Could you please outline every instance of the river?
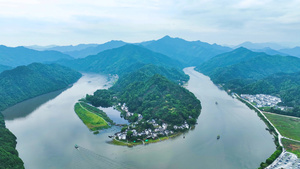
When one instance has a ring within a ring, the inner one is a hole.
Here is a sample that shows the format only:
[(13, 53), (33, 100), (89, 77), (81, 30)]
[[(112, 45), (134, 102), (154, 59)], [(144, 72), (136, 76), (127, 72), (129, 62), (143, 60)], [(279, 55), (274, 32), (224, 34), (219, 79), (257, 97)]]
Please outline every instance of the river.
[[(268, 158), (275, 150), (275, 146), (273, 142), (273, 137), (265, 130), (266, 126), (259, 118), (256, 113), (243, 104), (215, 86), (209, 78), (193, 70), (193, 68), (187, 68), (183, 70), (191, 77), (187, 87), (201, 102), (202, 106), (202, 110), (198, 120), (198, 124), (195, 129), (185, 134), (185, 139), (181, 136), (161, 142), (145, 146), (141, 145), (132, 148), (112, 145), (108, 143), (109, 139), (108, 136), (118, 131), (121, 127), (115, 127), (100, 132), (100, 134), (96, 135), (89, 131), (74, 112), (73, 107), (77, 100), (83, 97), (88, 93), (93, 93), (96, 89), (107, 88), (107, 84), (106, 77), (101, 75), (94, 75), (86, 74), (70, 88), (60, 92), (54, 97), (53, 94), (49, 96), (49, 100), (44, 103), (39, 105), (27, 103), (19, 103), (27, 105), (32, 112), (26, 112), (22, 115), (23, 109), (17, 105), (10, 108), (4, 112), (4, 115), (13, 110), (17, 112), (14, 118), (6, 118), (6, 126), (16, 135), (18, 139), (17, 149), (25, 164), (25, 167), (29, 169), (84, 168), (126, 168), (121, 165), (131, 168), (144, 168), (148, 169), (157, 168), (183, 168), (196, 169), (200, 168), (219, 169), (247, 169), (258, 168), (260, 163)], [(80, 146), (79, 151), (74, 148), (75, 143)], [(222, 137), (217, 141), (217, 135)], [(218, 104), (214, 104), (217, 100)]]

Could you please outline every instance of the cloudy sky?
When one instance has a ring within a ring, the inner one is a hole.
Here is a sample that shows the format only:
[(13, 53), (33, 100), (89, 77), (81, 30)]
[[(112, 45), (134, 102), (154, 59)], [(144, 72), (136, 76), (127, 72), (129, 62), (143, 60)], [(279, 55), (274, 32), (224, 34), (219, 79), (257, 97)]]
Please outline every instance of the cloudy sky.
[(210, 43), (226, 44), (233, 45), (241, 43), (245, 41), (260, 42), (275, 42), (300, 46), (300, 0), (187, 0), (0, 0), (0, 44), (9, 46), (30, 45), (49, 45), (53, 44), (62, 45), (66, 45), (84, 43), (103, 43), (110, 40), (122, 40), (128, 42), (137, 42), (161, 38), (162, 36), (169, 35), (173, 37), (179, 37), (189, 40), (199, 40)]

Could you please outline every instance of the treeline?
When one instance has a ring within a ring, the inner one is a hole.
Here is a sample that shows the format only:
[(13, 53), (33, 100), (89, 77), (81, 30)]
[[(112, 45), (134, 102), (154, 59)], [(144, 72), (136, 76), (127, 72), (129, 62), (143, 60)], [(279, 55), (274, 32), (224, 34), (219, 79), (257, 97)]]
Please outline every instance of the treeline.
[[(133, 122), (138, 120), (138, 114), (143, 115), (143, 120), (149, 120), (154, 119), (174, 125), (182, 125), (186, 120), (189, 125), (193, 125), (200, 114), (201, 107), (200, 102), (195, 96), (186, 89), (177, 84), (180, 81), (185, 81), (189, 79), (176, 71), (165, 68), (162, 69), (168, 69), (163, 72), (171, 72), (169, 73), (162, 73), (167, 76), (167, 78), (159, 74), (162, 68), (157, 67), (152, 65), (144, 67), (134, 72), (125, 75), (120, 78), (113, 87), (107, 90), (99, 90), (94, 93), (94, 95), (87, 95), (86, 100), (96, 106), (108, 107), (114, 105), (126, 103), (126, 107), (127, 105), (130, 112), (135, 114), (128, 119)], [(172, 80), (171, 82), (168, 78)]]
[[(27, 66), (20, 66), (14, 69), (5, 71), (0, 74), (0, 111), (5, 109), (17, 103), (33, 97), (47, 93), (64, 88), (78, 80), (81, 76), (81, 74), (72, 70), (68, 68), (57, 65), (47, 65), (36, 63), (34, 63)], [(18, 157), (18, 153), (16, 149), (16, 137), (5, 127), (5, 123), (2, 115), (0, 112), (0, 168), (8, 169), (20, 169), (24, 168), (22, 160)]]

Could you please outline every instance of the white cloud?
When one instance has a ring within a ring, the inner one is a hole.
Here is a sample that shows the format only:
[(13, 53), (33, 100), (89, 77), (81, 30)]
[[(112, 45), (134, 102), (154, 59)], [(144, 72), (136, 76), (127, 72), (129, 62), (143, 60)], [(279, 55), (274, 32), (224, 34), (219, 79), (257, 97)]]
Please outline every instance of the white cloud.
[(101, 43), (113, 39), (120, 39), (134, 42), (158, 38), (167, 34), (192, 40), (200, 40), (212, 43), (221, 43), (234, 44), (249, 40), (255, 42), (278, 41), (276, 42), (289, 41), (300, 44), (299, 36), (300, 24), (299, 0), (284, 1), (274, 0), (193, 0), (188, 1), (178, 0), (105, 0), (25, 0), (0, 0), (0, 43), (8, 45), (18, 45), (39, 44), (43, 45), (54, 44)]

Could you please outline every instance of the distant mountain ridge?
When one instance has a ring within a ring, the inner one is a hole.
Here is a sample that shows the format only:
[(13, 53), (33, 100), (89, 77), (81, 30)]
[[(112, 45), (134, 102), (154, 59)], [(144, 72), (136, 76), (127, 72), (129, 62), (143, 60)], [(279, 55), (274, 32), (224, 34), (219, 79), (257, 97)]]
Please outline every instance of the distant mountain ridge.
[(0, 65), (0, 73), (4, 71), (4, 70), (8, 70), (13, 68), (12, 67), (3, 65)]
[(237, 48), (242, 47), (250, 49), (250, 50), (255, 49), (271, 48), (272, 49), (277, 50), (285, 48), (285, 47), (282, 46), (276, 43), (267, 42), (265, 43), (255, 43), (247, 41), (248, 42), (245, 42), (234, 47)]
[(291, 48), (287, 48), (279, 50), (279, 52), (287, 53), (288, 54), (292, 56), (295, 56), (300, 58), (300, 48), (298, 45), (297, 47)]
[(59, 61), (58, 63), (72, 68), (81, 71), (100, 73), (120, 74), (124, 73), (138, 69), (147, 64), (152, 64), (158, 66), (170, 67), (183, 68), (181, 63), (162, 54), (154, 52), (150, 50), (140, 46), (128, 44), (121, 47), (112, 49), (106, 50), (95, 55), (91, 55), (86, 57), (70, 61)]
[(143, 42), (139, 44), (149, 49), (159, 53), (161, 53), (179, 61), (183, 63), (187, 66), (193, 66), (198, 65), (207, 60), (219, 54), (233, 50), (231, 48), (222, 46), (215, 44), (212, 45), (204, 42), (198, 41), (187, 41), (183, 39), (177, 38), (171, 38), (170, 36), (166, 36), (156, 41)]
[(14, 67), (22, 65), (27, 65), (34, 62), (38, 62), (42, 63), (56, 61), (62, 59), (72, 59), (72, 57), (68, 55), (55, 51), (38, 51), (30, 49), (23, 47), (8, 47), (1, 45), (0, 46), (0, 64), (8, 66)]
[(272, 74), (281, 72), (290, 73), (300, 71), (300, 59), (295, 57), (289, 56), (285, 56), (275, 55), (273, 56), (262, 53), (253, 52), (245, 48), (242, 47), (227, 53), (221, 54), (213, 58), (199, 66), (196, 69), (205, 74), (211, 77), (212, 80), (216, 83), (223, 83), (231, 80), (238, 79), (260, 79), (268, 76)]
[(78, 50), (68, 51), (64, 52), (64, 53), (69, 55), (75, 58), (83, 58), (90, 55), (95, 55), (101, 52), (106, 50), (120, 47), (128, 43), (121, 41), (116, 41), (112, 40), (114, 41), (110, 41), (103, 44), (91, 46), (83, 49), (82, 50)]

